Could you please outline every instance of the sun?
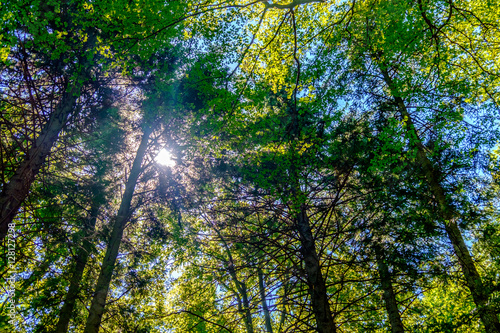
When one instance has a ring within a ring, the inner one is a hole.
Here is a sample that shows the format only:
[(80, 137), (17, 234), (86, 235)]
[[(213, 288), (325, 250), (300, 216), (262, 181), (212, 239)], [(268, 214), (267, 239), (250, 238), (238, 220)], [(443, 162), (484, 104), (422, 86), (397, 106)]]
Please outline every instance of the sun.
[(171, 167), (175, 166), (175, 162), (171, 153), (164, 148), (162, 149), (161, 149), (155, 159), (155, 161), (159, 164), (164, 166)]

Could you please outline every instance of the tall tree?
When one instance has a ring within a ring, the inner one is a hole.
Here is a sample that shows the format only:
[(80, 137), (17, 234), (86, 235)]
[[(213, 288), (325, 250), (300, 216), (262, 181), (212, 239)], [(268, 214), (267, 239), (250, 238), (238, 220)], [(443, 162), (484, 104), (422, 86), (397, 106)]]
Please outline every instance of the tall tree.
[(99, 330), (114, 269), (125, 227), (130, 218), (132, 201), (134, 191), (142, 171), (143, 160), (146, 154), (151, 132), (154, 130), (149, 125), (145, 125), (141, 140), (136, 153), (130, 173), (127, 180), (121, 203), (113, 224), (108, 244), (94, 292), (85, 329), (85, 333), (98, 332)]
[[(38, 133), (33, 127), (36, 136), (29, 138), (32, 142), (27, 149), (24, 159), (15, 166), (15, 170), (3, 186), (0, 196), (0, 240), (5, 237), (8, 227), (17, 213), (22, 203), (26, 199), (30, 188), (56, 141), (60, 133), (76, 109), (77, 99), (81, 94), (83, 86), (92, 79), (90, 68), (93, 64), (97, 35), (93, 29), (83, 28), (75, 19), (74, 30), (59, 37), (54, 36), (53, 31), (65, 31), (64, 25), (74, 20), (73, 14), (79, 11), (77, 4), (60, 6), (52, 4), (40, 7), (31, 13), (29, 5), (11, 6), (12, 14), (21, 18), (12, 34), (12, 38), (16, 40), (16, 52), (7, 60), (10, 66), (15, 65), (17, 60), (24, 68), (22, 75), (27, 83), (26, 87), (31, 96), (30, 107), (43, 114), (47, 115), (47, 120)], [(45, 69), (55, 80), (59, 81), (59, 86), (54, 87), (57, 91), (57, 102), (40, 100), (39, 89), (32, 78), (40, 75), (39, 70), (33, 68), (34, 63), (27, 58), (38, 58), (37, 62), (47, 62)], [(43, 52), (48, 52), (48, 48), (37, 50), (40, 45), (48, 46), (51, 42), (55, 44), (59, 51), (49, 56)], [(34, 18), (29, 22), (23, 22), (22, 18), (30, 16)], [(17, 37), (21, 31), (28, 31), (23, 37)], [(64, 59), (71, 59), (72, 63), (66, 65), (66, 69)], [(76, 37), (77, 29), (81, 29), (80, 38)], [(58, 14), (54, 15), (52, 11), (57, 9)]]

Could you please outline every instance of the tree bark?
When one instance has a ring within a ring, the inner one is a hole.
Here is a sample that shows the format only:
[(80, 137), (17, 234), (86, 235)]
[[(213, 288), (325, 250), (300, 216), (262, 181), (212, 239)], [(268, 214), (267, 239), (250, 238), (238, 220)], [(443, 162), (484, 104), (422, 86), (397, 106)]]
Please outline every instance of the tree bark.
[(51, 115), (48, 121), (43, 128), (40, 134), (36, 139), (33, 145), (29, 150), (25, 158), (3, 189), (0, 195), (0, 243), (4, 239), (7, 233), (9, 224), (11, 224), (21, 205), (28, 195), (30, 187), (58, 138), (59, 134), (67, 122), (68, 118), (73, 112), (77, 99), (76, 93), (77, 89), (74, 87), (63, 94), (62, 98)]
[(246, 285), (245, 283), (240, 281), (237, 277), (236, 272), (234, 268), (232, 260), (228, 264), (228, 269), (236, 287), (237, 292), (238, 306), (238, 310), (243, 313), (244, 317), (243, 319), (246, 327), (247, 333), (254, 333), (253, 323), (248, 296)]
[(382, 248), (378, 245), (374, 245), (375, 252), (378, 269), (379, 276), (383, 293), (383, 297), (385, 305), (388, 315), (392, 333), (403, 333), (404, 329), (398, 308), (396, 299), (392, 283), (391, 275), (389, 271), (388, 267), (384, 259), (384, 254)]
[[(67, 82), (61, 100), (56, 106), (54, 112), (50, 115), (49, 120), (43, 127), (41, 132), (14, 174), (4, 186), (0, 195), (0, 243), (6, 237), (9, 226), (17, 214), (21, 205), (29, 194), (29, 190), (37, 175), (58, 138), (59, 134), (66, 124), (70, 115), (73, 113), (78, 97), (79, 97), (82, 84), (90, 79), (88, 71), (92, 64), (93, 58), (88, 58), (83, 55), (81, 64), (83, 69), (77, 76), (75, 80)], [(94, 31), (90, 30), (85, 47), (86, 51), (92, 49), (97, 41), (97, 37)]]
[(313, 236), (305, 207), (302, 206), (297, 217), (297, 225), (300, 237), (301, 247), (301, 252), (305, 266), (305, 271), (309, 292), (312, 302), (312, 306), (316, 321), (317, 329), (318, 333), (336, 333), (336, 327), (329, 303), (325, 282), (321, 272), (321, 268), (318, 255), (316, 250)]
[[(231, 276), (234, 282), (239, 295), (241, 296), (242, 302), (239, 302), (240, 311), (244, 313), (244, 320), (247, 332), (248, 333), (254, 333), (253, 322), (252, 318), (247, 290), (246, 285), (244, 282), (239, 281), (234, 266), (234, 262), (231, 254), (229, 248), (224, 240), (225, 245), (229, 256), (228, 269)], [(221, 237), (220, 232), (219, 235)]]
[(285, 279), (282, 281), (283, 287), (282, 308), (278, 328), (278, 333), (282, 333), (283, 332), (283, 328), (286, 318), (287, 313), (287, 309), (286, 309), (288, 301), (287, 302), (289, 287), (289, 282), (288, 277), (289, 276), (285, 275)]
[(272, 326), (269, 309), (268, 308), (266, 298), (266, 293), (264, 280), (264, 276), (261, 268), (259, 266), (258, 269), (259, 289), (260, 293), (265, 322), (265, 326), (268, 333), (273, 333)]
[(228, 259), (226, 263), (228, 271), (236, 287), (237, 292), (236, 296), (238, 300), (238, 310), (244, 314), (244, 320), (247, 332), (248, 333), (254, 333), (253, 322), (250, 307), (246, 284), (238, 279), (231, 251), (226, 241), (218, 229), (214, 227), (214, 230), (223, 244), (225, 249), (228, 256)]
[(95, 289), (94, 295), (91, 303), (84, 333), (97, 333), (99, 330), (110, 285), (124, 230), (131, 213), (130, 209), (133, 196), (138, 179), (142, 170), (141, 165), (144, 157), (146, 153), (149, 136), (152, 130), (148, 127), (144, 132), (138, 149), (125, 187), (125, 191), (116, 217), (113, 226), (110, 238), (102, 264), (100, 272)]
[(248, 333), (254, 333), (253, 323), (252, 318), (248, 296), (246, 285), (247, 284), (237, 281), (235, 282), (239, 285), (238, 289), (239, 289), (242, 296), (243, 306), (243, 310), (245, 314), (245, 323), (247, 330)]
[(64, 303), (60, 311), (59, 318), (55, 331), (55, 333), (63, 333), (67, 332), (77, 298), (83, 274), (93, 247), (90, 238), (94, 231), (101, 202), (97, 201), (96, 198), (93, 198), (91, 209), (88, 217), (83, 227), (83, 234), (81, 238), (83, 242), (82, 246), (78, 250), (76, 258), (76, 263), (72, 274), (68, 291), (64, 300)]
[(410, 136), (414, 137), (414, 143), (417, 150), (417, 162), (421, 165), (423, 172), (438, 205), (441, 215), (445, 222), (445, 229), (457, 257), (466, 281), (467, 286), (470, 290), (482, 321), (487, 332), (500, 332), (500, 323), (494, 309), (489, 303), (489, 291), (484, 284), (465, 243), (461, 232), (456, 222), (456, 214), (446, 195), (438, 177), (437, 169), (432, 164), (428, 157), (424, 146), (419, 137), (412, 119), (403, 100), (400, 96), (386, 68), (381, 68), (381, 71), (395, 101), (397, 105), (399, 113), (406, 123), (405, 127)]

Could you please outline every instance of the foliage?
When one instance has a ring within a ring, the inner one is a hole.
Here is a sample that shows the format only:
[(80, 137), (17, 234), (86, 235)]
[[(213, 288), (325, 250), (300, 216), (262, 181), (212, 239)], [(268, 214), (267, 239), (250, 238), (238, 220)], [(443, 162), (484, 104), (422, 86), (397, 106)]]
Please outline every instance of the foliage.
[[(499, 270), (498, 199), (499, 160), (498, 143), (500, 6), (495, 1), (427, 1), (233, 0), (147, 1), (137, 0), (53, 1), (25, 0), (0, 3), (0, 70), (2, 74), (0, 89), (0, 187), (3, 196), (44, 139), (62, 106), (69, 108), (39, 167), (27, 170), (34, 178), (15, 218), (17, 286), (14, 298), (1, 297), (0, 329), (24, 332), (93, 332), (87, 322), (100, 292), (105, 291), (103, 315), (97, 329), (116, 332), (404, 332), (494, 332), (500, 306), (498, 279)], [(77, 291), (65, 331), (58, 328), (73, 287)], [(161, 149), (168, 149), (176, 165), (164, 166), (156, 160)], [(18, 325), (8, 324), (7, 305), (17, 301)], [(0, 274), (3, 281), (10, 275), (5, 245), (2, 252)], [(108, 268), (111, 276), (105, 288), (96, 283)], [(118, 243), (116, 258), (110, 261), (110, 251)]]

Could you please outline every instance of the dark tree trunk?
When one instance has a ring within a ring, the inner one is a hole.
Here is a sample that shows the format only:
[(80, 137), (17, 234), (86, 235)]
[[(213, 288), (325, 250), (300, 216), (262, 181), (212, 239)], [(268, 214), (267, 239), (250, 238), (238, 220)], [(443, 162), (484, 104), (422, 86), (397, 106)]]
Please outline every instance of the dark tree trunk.
[(402, 98), (400, 96), (386, 68), (381, 70), (386, 83), (391, 91), (401, 116), (406, 122), (406, 129), (410, 136), (414, 138), (417, 151), (417, 161), (422, 168), (423, 172), (438, 205), (441, 215), (445, 222), (445, 229), (461, 267), (468, 287), (470, 290), (482, 321), (486, 329), (486, 332), (500, 332), (500, 323), (497, 315), (492, 307), (488, 302), (490, 293), (483, 283), (468, 249), (465, 244), (462, 234), (456, 222), (456, 217), (453, 208), (446, 197), (445, 192), (438, 177), (438, 171), (432, 164), (419, 137), (411, 117)]
[(90, 240), (95, 228), (98, 213), (101, 203), (94, 198), (88, 218), (83, 227), (83, 233), (81, 239), (83, 243), (77, 252), (76, 261), (70, 281), (70, 286), (64, 300), (64, 303), (60, 311), (59, 318), (55, 331), (57, 333), (63, 333), (67, 332), (79, 291), (82, 278), (86, 266), (93, 246)]
[(254, 333), (253, 323), (250, 308), (249, 300), (247, 291), (246, 284), (238, 281), (237, 282), (239, 285), (238, 289), (240, 289), (240, 292), (242, 296), (243, 306), (243, 310), (245, 314), (245, 323), (247, 330), (248, 333)]
[(378, 269), (379, 276), (383, 293), (383, 297), (385, 305), (387, 311), (392, 333), (403, 333), (404, 329), (398, 308), (396, 299), (392, 283), (391, 275), (388, 267), (385, 261), (384, 255), (383, 251), (379, 245), (375, 245), (374, 249), (375, 249), (376, 258)]
[(224, 245), (224, 247), (228, 256), (228, 260), (226, 263), (228, 271), (236, 287), (237, 292), (235, 292), (236, 296), (238, 300), (238, 311), (244, 313), (244, 320), (247, 332), (248, 333), (254, 333), (253, 322), (250, 307), (246, 284), (238, 279), (231, 251), (226, 241), (218, 229), (214, 228), (215, 231)]
[[(70, 116), (74, 112), (76, 103), (81, 91), (82, 84), (90, 79), (88, 71), (92, 64), (93, 58), (88, 58), (84, 55), (81, 60), (81, 64), (83, 69), (77, 76), (76, 80), (67, 80), (65, 90), (60, 101), (56, 106), (54, 112), (50, 115), (49, 120), (44, 126), (24, 159), (18, 167), (14, 174), (4, 186), (0, 195), (0, 243), (5, 238), (9, 227), (29, 193), (30, 188), (51, 150), (56, 142), (61, 131), (65, 126)], [(85, 49), (89, 50), (93, 48), (98, 38), (93, 30), (89, 30)]]
[(286, 309), (288, 302), (288, 298), (289, 286), (290, 284), (289, 279), (287, 275), (285, 275), (285, 277), (283, 281), (282, 282), (283, 285), (282, 310), (280, 317), (278, 328), (278, 333), (282, 333), (284, 331), (282, 331), (286, 318), (287, 313)]
[(132, 200), (136, 185), (142, 169), (141, 165), (146, 152), (151, 129), (146, 129), (143, 135), (127, 181), (124, 194), (116, 217), (114, 222), (113, 227), (102, 264), (100, 272), (95, 289), (94, 295), (91, 303), (84, 333), (97, 333), (99, 330), (110, 285), (124, 230), (131, 213), (130, 209)]
[(316, 250), (313, 236), (305, 207), (303, 205), (297, 218), (297, 225), (300, 237), (301, 245), (301, 252), (305, 266), (305, 270), (309, 292), (311, 298), (313, 311), (316, 321), (318, 333), (332, 333), (336, 332), (336, 327), (329, 303), (325, 282), (321, 272), (321, 268), (318, 255)]
[(7, 233), (9, 224), (11, 224), (21, 205), (28, 195), (30, 187), (45, 161), (56, 141), (61, 131), (67, 122), (68, 118), (73, 112), (77, 99), (76, 93), (78, 89), (69, 89), (64, 95), (47, 122), (23, 161), (3, 189), (0, 195), (0, 242), (4, 239)]
[[(229, 257), (228, 266), (228, 270), (235, 284), (238, 293), (241, 297), (241, 301), (238, 302), (239, 306), (239, 311), (244, 313), (244, 320), (247, 332), (248, 333), (254, 333), (253, 322), (250, 307), (246, 284), (238, 279), (234, 266), (234, 262), (231, 254), (229, 248), (225, 242), (223, 241), (226, 247)], [(217, 231), (220, 237), (222, 238), (219, 232)]]
[(268, 308), (266, 298), (266, 294), (264, 276), (262, 271), (260, 267), (258, 267), (259, 288), (264, 315), (266, 331), (269, 333), (273, 333), (272, 326), (269, 309)]
[[(254, 333), (253, 322), (250, 307), (246, 284), (242, 282), (237, 278), (236, 273), (233, 267), (229, 266), (229, 272), (236, 286), (237, 294), (236, 296), (238, 300), (238, 311), (244, 314), (244, 318), (243, 318), (247, 332), (248, 333)], [(229, 262), (229, 265), (233, 265), (232, 262)]]

